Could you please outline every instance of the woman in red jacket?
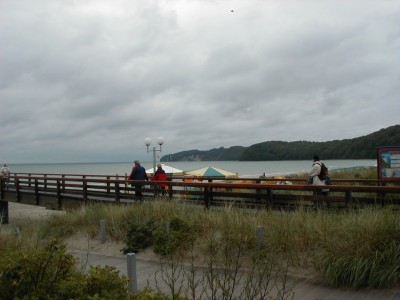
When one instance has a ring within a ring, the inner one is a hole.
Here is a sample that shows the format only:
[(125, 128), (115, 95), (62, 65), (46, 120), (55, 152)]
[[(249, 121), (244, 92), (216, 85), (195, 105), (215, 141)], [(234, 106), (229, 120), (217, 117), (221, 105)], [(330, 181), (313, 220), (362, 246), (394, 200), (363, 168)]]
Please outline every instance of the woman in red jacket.
[[(157, 170), (154, 175), (154, 181), (167, 181), (167, 176), (165, 172), (162, 168), (162, 165), (160, 164), (157, 165)], [(160, 183), (158, 186), (160, 190), (162, 195), (164, 196), (166, 191), (166, 184), (164, 183)]]

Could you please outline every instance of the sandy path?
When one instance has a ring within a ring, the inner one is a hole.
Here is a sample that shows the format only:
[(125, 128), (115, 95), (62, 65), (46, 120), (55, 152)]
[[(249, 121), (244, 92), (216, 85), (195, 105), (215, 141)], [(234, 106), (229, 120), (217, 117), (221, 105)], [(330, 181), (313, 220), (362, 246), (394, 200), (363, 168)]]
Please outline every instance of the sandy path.
[[(125, 242), (118, 242), (107, 239), (104, 243), (101, 240), (100, 236), (93, 239), (90, 239), (82, 233), (66, 239), (67, 247), (70, 251), (82, 251), (112, 256), (124, 256), (122, 250), (125, 246)], [(18, 225), (22, 223), (29, 223), (30, 220), (37, 220), (46, 218), (53, 215), (62, 215), (67, 213), (63, 211), (46, 209), (45, 207), (41, 207), (10, 202), (9, 203), (9, 225)], [(138, 258), (150, 260), (158, 260), (158, 256), (154, 254), (151, 249), (147, 249), (138, 253)]]
[(9, 202), (9, 222), (14, 223), (17, 221), (23, 220), (25, 221), (31, 219), (38, 219), (47, 217), (56, 214), (66, 214), (66, 211), (52, 210), (47, 209), (44, 207), (42, 207), (11, 202)]

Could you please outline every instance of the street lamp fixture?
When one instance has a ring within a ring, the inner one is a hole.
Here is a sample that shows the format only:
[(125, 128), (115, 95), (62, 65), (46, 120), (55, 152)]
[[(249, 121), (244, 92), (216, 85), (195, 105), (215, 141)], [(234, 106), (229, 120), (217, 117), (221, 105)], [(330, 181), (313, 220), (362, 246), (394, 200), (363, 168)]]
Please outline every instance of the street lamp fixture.
[(156, 168), (156, 153), (158, 150), (161, 154), (162, 150), (162, 145), (164, 144), (165, 140), (163, 137), (158, 137), (156, 140), (157, 144), (159, 145), (159, 149), (155, 149), (157, 148), (154, 146), (150, 150), (149, 147), (151, 144), (152, 140), (149, 138), (145, 138), (144, 141), (145, 146), (146, 144), (147, 149), (147, 153), (152, 152), (153, 152), (153, 175), (155, 174)]

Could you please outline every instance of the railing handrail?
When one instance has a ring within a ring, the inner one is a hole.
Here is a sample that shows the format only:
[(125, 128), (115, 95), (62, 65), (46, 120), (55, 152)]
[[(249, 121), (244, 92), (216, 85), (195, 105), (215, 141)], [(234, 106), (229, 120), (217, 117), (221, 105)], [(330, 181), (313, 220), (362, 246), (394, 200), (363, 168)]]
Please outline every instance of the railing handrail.
[[(255, 189), (262, 190), (266, 189), (283, 190), (304, 190), (308, 191), (317, 190), (324, 188), (333, 191), (353, 191), (376, 192), (400, 192), (400, 186), (388, 186), (380, 185), (376, 186), (356, 185), (339, 185), (335, 184), (327, 186), (322, 186), (303, 184), (276, 184), (259, 182), (261, 183), (240, 183), (224, 182), (219, 179), (215, 182), (199, 181), (195, 182), (181, 181), (154, 181), (138, 180), (104, 179), (81, 178), (55, 177), (16, 176), (18, 177), (10, 176), (10, 178), (14, 178), (21, 182), (20, 179), (37, 180), (41, 180), (46, 184), (50, 185), (49, 181), (60, 182), (64, 183), (67, 182), (82, 182), (82, 184), (94, 183), (127, 184), (134, 184), (132, 183), (154, 186), (165, 184), (169, 184), (170, 186), (193, 187), (206, 187), (244, 189)], [(338, 182), (357, 182), (359, 181), (345, 180), (338, 180)], [(305, 182), (305, 179), (299, 179), (299, 181)], [(332, 180), (334, 184), (337, 181)], [(376, 183), (378, 181), (372, 181)]]
[[(66, 205), (81, 205), (90, 201), (105, 201), (109, 203), (120, 203), (136, 200), (137, 185), (142, 185), (146, 196), (154, 197), (160, 193), (158, 187), (165, 184), (167, 188), (167, 194), (170, 199), (175, 196), (198, 203), (204, 203), (206, 208), (223, 203), (231, 203), (265, 207), (297, 205), (298, 201), (324, 201), (329, 198), (335, 201), (344, 203), (347, 208), (356, 203), (389, 203), (400, 204), (400, 186), (398, 181), (393, 180), (394, 185), (388, 185), (387, 181), (354, 179), (348, 180), (344, 179), (332, 180), (332, 185), (326, 186), (308, 185), (305, 178), (224, 178), (188, 176), (169, 176), (166, 181), (127, 180), (127, 176), (96, 175), (86, 174), (75, 175), (67, 174), (33, 174), (12, 173), (8, 182), (1, 181), (1, 199), (7, 201), (13, 201), (38, 205), (47, 204), (50, 198), (56, 201), (54, 205), (60, 210)], [(322, 200), (319, 191), (329, 189), (332, 193), (328, 197)]]
[[(305, 182), (308, 178), (293, 178), (289, 177), (281, 178), (272, 177), (252, 178), (246, 177), (228, 178), (210, 177), (188, 176), (168, 176), (167, 178), (170, 180), (185, 180), (194, 182), (213, 181), (221, 182), (232, 181), (258, 181), (261, 183), (266, 181), (287, 182)], [(87, 179), (92, 180), (92, 179), (104, 177), (105, 178), (111, 178), (103, 180), (114, 180), (113, 178), (119, 178), (123, 177), (127, 178), (127, 175), (110, 175), (88, 174), (73, 174), (29, 173), (11, 173), (9, 178), (16, 178), (14, 177), (23, 178), (44, 178), (48, 180), (56, 180), (62, 178), (62, 180), (67, 180), (71, 181), (76, 180)], [(373, 183), (377, 184), (384, 183), (399, 183), (399, 181), (394, 179), (337, 179), (331, 178), (331, 182), (359, 183)], [(120, 180), (122, 179), (114, 179), (116, 180)]]

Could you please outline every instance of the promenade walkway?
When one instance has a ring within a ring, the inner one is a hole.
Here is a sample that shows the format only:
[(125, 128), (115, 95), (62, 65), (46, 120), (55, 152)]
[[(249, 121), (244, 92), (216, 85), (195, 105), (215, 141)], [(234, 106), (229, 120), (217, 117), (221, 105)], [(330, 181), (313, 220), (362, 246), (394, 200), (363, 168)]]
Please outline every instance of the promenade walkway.
[[(300, 300), (306, 299), (315, 300), (331, 300), (338, 299), (361, 300), (372, 300), (381, 299), (400, 300), (400, 286), (395, 288), (380, 290), (361, 290), (357, 291), (348, 289), (335, 289), (325, 285), (322, 283), (309, 278), (291, 278), (287, 283), (293, 293), (293, 297), (286, 298)], [(138, 290), (141, 290), (148, 286), (154, 289), (159, 288), (168, 294), (168, 289), (165, 283), (161, 280), (160, 263), (159, 261), (144, 259), (137, 255), (136, 258), (136, 267), (138, 280), (137, 283)], [(80, 250), (73, 250), (74, 256), (80, 259), (83, 264), (96, 266), (97, 265), (103, 266), (107, 265), (115, 267), (122, 274), (127, 275), (127, 260), (125, 256), (121, 255), (110, 255)], [(278, 290), (272, 290), (270, 295), (276, 299)], [(207, 299), (207, 296), (203, 294), (202, 299)]]

